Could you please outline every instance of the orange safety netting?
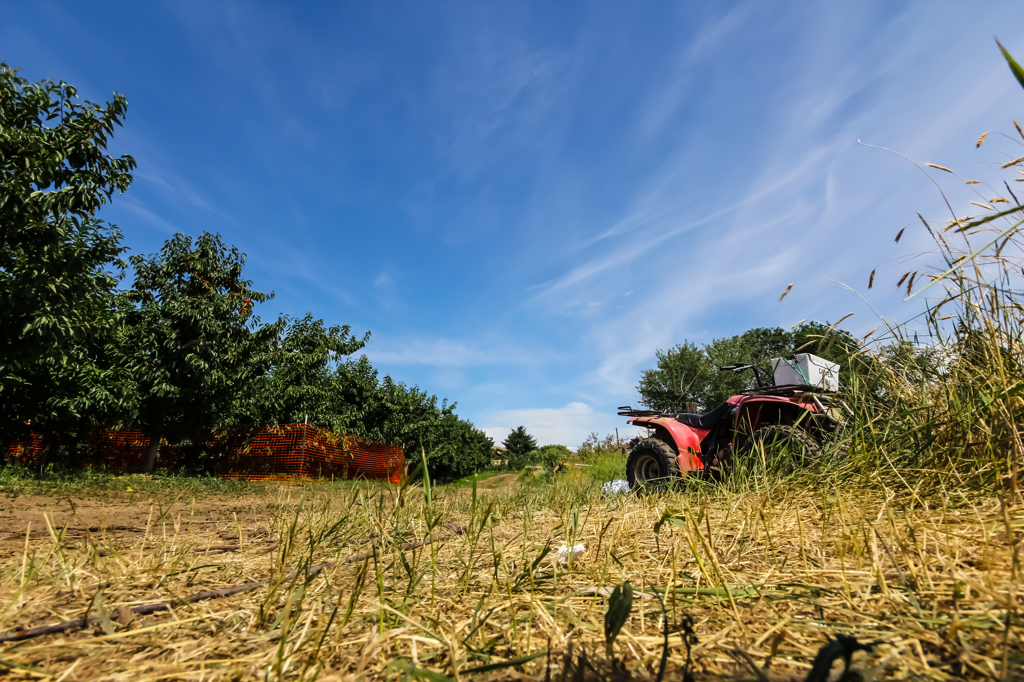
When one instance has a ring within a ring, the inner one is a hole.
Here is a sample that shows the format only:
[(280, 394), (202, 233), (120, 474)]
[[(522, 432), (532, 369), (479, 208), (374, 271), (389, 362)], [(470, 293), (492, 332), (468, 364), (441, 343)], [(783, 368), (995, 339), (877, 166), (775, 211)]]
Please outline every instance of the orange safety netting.
[[(392, 483), (400, 483), (404, 465), (404, 453), (401, 446), (381, 443), (356, 436), (337, 433), (308, 424), (286, 424), (252, 427), (239, 427), (218, 431), (208, 443), (174, 446), (161, 441), (156, 467), (174, 471), (186, 462), (208, 457), (213, 461), (221, 478), (256, 480), (287, 480), (296, 479), (387, 480)], [(117, 472), (139, 471), (149, 438), (139, 429), (94, 430), (87, 436), (84, 464)], [(8, 448), (7, 459), (17, 459), (25, 463), (41, 463), (46, 444), (33, 433), (30, 441), (14, 443)]]
[[(139, 429), (97, 429), (89, 432), (86, 436), (86, 452), (82, 463), (91, 467), (101, 467), (113, 472), (122, 473), (136, 472), (141, 470), (144, 454), (150, 439)], [(157, 463), (157, 467), (175, 471), (180, 448), (168, 445), (165, 440), (161, 440)]]
[(28, 439), (23, 441), (11, 442), (4, 457), (8, 461), (17, 461), (25, 465), (37, 465), (42, 463), (43, 457), (43, 441), (41, 437), (35, 433), (31, 433)]
[(279, 478), (284, 477), (345, 479), (386, 479), (393, 483), (400, 483), (404, 462), (404, 453), (401, 446), (380, 443), (356, 436), (336, 433), (307, 424), (290, 424), (259, 427), (248, 434), (238, 431), (225, 433), (219, 440), (224, 443), (227, 455), (221, 477), (226, 478)]

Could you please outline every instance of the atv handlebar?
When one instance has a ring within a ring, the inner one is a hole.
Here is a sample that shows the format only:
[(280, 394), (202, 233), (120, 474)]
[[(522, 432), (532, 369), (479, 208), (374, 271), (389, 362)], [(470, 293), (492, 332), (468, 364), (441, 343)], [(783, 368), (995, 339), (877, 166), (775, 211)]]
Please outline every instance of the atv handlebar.
[(767, 384), (762, 381), (761, 374), (758, 369), (754, 364), (748, 364), (737, 363), (732, 365), (722, 367), (718, 367), (719, 371), (730, 371), (737, 373), (750, 369), (754, 372), (756, 383), (759, 388), (765, 388), (775, 384)]
[(750, 364), (743, 364), (738, 363), (731, 365), (717, 368), (720, 371), (728, 371), (739, 372), (748, 369), (754, 368), (754, 365)]

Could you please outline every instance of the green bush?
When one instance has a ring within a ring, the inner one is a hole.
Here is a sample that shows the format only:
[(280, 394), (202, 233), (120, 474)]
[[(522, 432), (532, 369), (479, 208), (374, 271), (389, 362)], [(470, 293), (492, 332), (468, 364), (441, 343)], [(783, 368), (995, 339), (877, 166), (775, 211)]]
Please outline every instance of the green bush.
[(626, 479), (626, 455), (617, 449), (601, 451), (591, 462), (591, 466), (587, 470), (588, 474), (596, 481), (600, 483), (618, 479)]
[(577, 449), (575, 458), (582, 462), (591, 462), (607, 453), (621, 453), (625, 452), (625, 448), (622, 442), (617, 439), (615, 435), (609, 434), (602, 439), (597, 433), (591, 433), (584, 442)]
[(562, 445), (547, 445), (526, 453), (522, 458), (522, 464), (518, 468), (529, 465), (538, 465), (549, 471), (553, 470), (559, 462), (567, 461), (575, 457), (572, 452), (568, 447)]

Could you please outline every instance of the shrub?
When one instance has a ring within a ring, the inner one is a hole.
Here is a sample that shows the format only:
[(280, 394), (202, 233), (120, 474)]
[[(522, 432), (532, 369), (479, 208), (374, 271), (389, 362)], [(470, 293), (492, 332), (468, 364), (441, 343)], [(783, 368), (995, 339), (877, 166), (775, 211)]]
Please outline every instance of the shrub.
[(602, 439), (596, 432), (592, 432), (583, 443), (577, 448), (576, 455), (576, 459), (583, 462), (590, 462), (608, 453), (617, 453), (622, 454), (625, 450), (623, 441), (618, 441), (614, 435), (609, 434)]

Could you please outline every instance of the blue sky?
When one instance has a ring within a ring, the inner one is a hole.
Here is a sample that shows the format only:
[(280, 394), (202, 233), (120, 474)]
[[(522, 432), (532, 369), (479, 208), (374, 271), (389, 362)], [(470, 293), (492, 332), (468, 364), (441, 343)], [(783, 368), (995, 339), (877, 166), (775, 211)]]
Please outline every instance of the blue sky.
[[(962, 182), (1020, 154), (1008, 138), (993, 137), (980, 152), (973, 143), (985, 130), (1013, 131), (1011, 119), (1024, 114), (1024, 96), (999, 56), (993, 37), (1024, 58), (1024, 4), (1007, 2), (433, 3), (61, 3), (0, 1), (0, 58), (31, 79), (64, 79), (94, 102), (121, 91), (130, 102), (126, 126), (115, 134), (115, 151), (138, 159), (135, 185), (104, 211), (134, 252), (151, 253), (175, 232), (217, 231), (248, 254), (248, 273), (258, 288), (277, 292), (261, 316), (312, 314), (373, 336), (365, 352), (381, 371), (459, 403), (459, 413), (499, 440), (521, 423), (543, 443), (579, 444), (589, 432), (626, 431), (614, 407), (636, 401), (635, 384), (659, 348), (739, 333), (753, 326), (790, 326), (804, 319), (833, 320), (855, 311), (845, 326), (860, 335), (879, 324), (864, 301), (836, 281), (857, 288), (880, 314), (899, 321), (920, 312), (919, 302), (903, 303), (894, 288), (909, 255), (931, 248), (914, 212), (944, 220), (941, 198), (925, 174), (893, 155), (858, 144), (858, 140), (958, 170), (958, 176), (934, 172), (955, 201), (969, 201)], [(903, 226), (912, 226), (898, 245), (892, 239)], [(876, 286), (867, 292), (867, 276), (876, 267)]]

